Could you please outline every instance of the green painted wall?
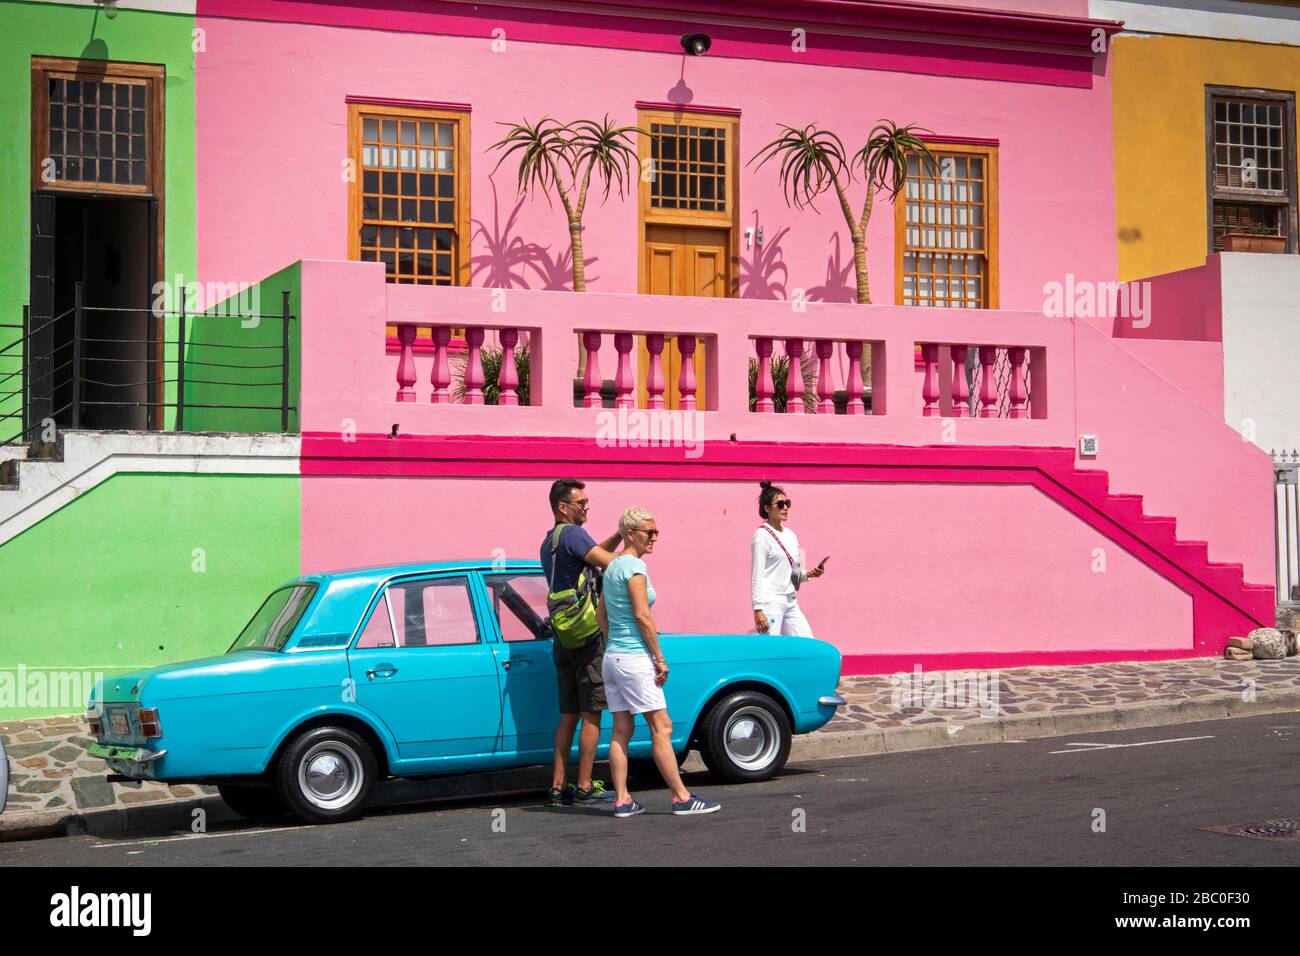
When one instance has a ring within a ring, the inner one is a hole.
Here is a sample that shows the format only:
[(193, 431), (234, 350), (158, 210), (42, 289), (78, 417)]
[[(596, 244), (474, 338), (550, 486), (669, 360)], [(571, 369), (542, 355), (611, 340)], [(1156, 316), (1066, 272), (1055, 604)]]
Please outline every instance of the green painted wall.
[[(296, 476), (246, 476), (119, 473), (0, 547), (0, 721), (69, 712), (67, 707), (16, 707), (4, 699), (6, 679), (12, 684), (21, 667), (103, 671), (105, 675), (225, 652), (273, 586), (300, 573), (300, 479)], [(195, 551), (201, 549), (202, 571)]]
[[(301, 265), (295, 263), (187, 322), (186, 405), (183, 422), (184, 431), (281, 432), (282, 372), (284, 294), (288, 294), (288, 353), (289, 357), (288, 432), (297, 432), (300, 373)], [(272, 409), (254, 408), (269, 405)]]
[[(192, 43), (195, 18), (189, 15), (120, 10), (111, 21), (96, 7), (0, 0), (0, 118), (0, 236), (0, 350), (21, 336), (17, 329), (2, 326), (21, 324), (22, 307), (29, 301), (31, 143), (31, 58), (35, 55), (160, 64), (166, 66), (165, 119), (164, 275), (194, 277), (196, 269), (195, 238), (195, 97)], [(17, 399), (2, 396), (14, 386), (0, 384), (0, 416), (18, 411)], [(17, 368), (11, 351), (0, 353), (0, 379)], [(0, 419), (0, 433), (7, 435), (17, 431), (14, 420)]]

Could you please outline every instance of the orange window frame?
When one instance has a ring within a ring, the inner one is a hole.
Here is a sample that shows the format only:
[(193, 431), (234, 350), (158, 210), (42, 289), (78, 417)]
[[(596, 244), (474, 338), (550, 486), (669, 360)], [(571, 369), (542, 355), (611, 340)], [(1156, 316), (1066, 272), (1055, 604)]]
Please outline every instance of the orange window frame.
[(999, 299), (998, 236), (999, 230), (998, 207), (999, 179), (997, 146), (950, 143), (937, 141), (927, 143), (936, 160), (941, 163), (945, 158), (978, 157), (984, 159), (984, 249), (937, 248), (908, 245), (906, 213), (908, 200), (905, 188), (894, 202), (895, 228), (895, 304), (902, 305), (904, 301), (904, 261), (908, 254), (950, 253), (965, 254), (982, 252), (985, 262), (985, 277), (982, 301), (977, 307), (988, 309), (997, 308)]
[[(369, 220), (363, 217), (363, 189), (362, 136), (363, 118), (449, 122), (455, 125), (454, 141), (455, 156), (452, 168), (454, 179), (453, 200), (455, 204), (453, 221), (450, 227), (454, 232), (451, 286), (470, 286), (470, 125), (468, 111), (350, 103), (348, 107), (348, 131), (349, 153), (353, 175), (349, 177), (348, 204), (348, 255), (350, 260), (361, 261), (361, 231), (364, 224), (381, 224), (418, 228), (448, 228), (446, 223), (415, 223), (400, 221)], [(412, 284), (437, 284), (436, 264), (430, 281)], [(400, 175), (404, 170), (399, 166), (393, 170)], [(420, 173), (418, 167), (407, 172)]]
[[(738, 295), (739, 227), (739, 115), (724, 113), (688, 112), (643, 108), (638, 110), (638, 128), (644, 132), (638, 138), (638, 288), (643, 294), (648, 291), (649, 278), (645, 273), (645, 264), (648, 227), (656, 225), (683, 226), (698, 226), (727, 229), (728, 279), (728, 297)], [(706, 210), (656, 207), (652, 203), (652, 183), (644, 174), (652, 157), (651, 130), (655, 124), (726, 130), (724, 210)]]

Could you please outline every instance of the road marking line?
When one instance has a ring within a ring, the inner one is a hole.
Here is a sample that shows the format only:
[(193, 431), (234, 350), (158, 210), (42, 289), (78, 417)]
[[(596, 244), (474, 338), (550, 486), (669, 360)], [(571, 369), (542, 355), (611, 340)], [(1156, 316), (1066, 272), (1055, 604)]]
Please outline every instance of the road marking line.
[(310, 828), (304, 826), (263, 829), (252, 829), (222, 833), (211, 833), (195, 834), (149, 840), (103, 843), (91, 845), (95, 848), (136, 846), (202, 839), (247, 835), (259, 835), (268, 833)]
[(1214, 739), (1214, 735), (1206, 735), (1193, 737), (1169, 739), (1134, 743), (1110, 744), (1097, 744), (1071, 743), (1066, 746), (1083, 747), (1091, 748), (1086, 750), (1079, 749), (1048, 752), (1050, 754), (1065, 754), (1087, 752), (1095, 752), (1102, 749), (1116, 749), (1132, 747), (1140, 747), (1161, 744), (1209, 739)]

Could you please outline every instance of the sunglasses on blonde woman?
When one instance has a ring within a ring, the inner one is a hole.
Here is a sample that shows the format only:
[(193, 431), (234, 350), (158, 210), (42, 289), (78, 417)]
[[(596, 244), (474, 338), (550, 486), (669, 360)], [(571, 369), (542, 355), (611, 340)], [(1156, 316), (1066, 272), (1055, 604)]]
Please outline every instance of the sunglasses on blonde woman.
[(649, 540), (654, 540), (659, 536), (660, 532), (658, 529), (650, 529), (636, 528), (635, 531), (646, 535)]

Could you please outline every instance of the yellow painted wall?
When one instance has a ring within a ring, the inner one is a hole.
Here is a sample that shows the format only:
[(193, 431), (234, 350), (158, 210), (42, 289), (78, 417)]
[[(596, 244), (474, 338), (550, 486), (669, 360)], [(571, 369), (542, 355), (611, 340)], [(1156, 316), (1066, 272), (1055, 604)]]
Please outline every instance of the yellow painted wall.
[(1119, 36), (1114, 39), (1111, 50), (1116, 196), (1120, 280), (1130, 280), (1202, 265), (1207, 255), (1205, 85), (1216, 85), (1260, 88), (1294, 92), (1300, 89), (1300, 48), (1249, 42), (1176, 37)]

